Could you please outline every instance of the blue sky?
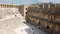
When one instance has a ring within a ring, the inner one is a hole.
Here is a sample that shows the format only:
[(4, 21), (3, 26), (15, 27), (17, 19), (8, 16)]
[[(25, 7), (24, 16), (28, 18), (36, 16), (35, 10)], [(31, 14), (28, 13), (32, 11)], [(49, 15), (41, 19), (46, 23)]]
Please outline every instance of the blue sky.
[(51, 2), (56, 3), (60, 3), (60, 0), (0, 0), (0, 3), (7, 3), (12, 4), (10, 3), (19, 4), (33, 4), (38, 2), (41, 3), (47, 2), (45, 3)]

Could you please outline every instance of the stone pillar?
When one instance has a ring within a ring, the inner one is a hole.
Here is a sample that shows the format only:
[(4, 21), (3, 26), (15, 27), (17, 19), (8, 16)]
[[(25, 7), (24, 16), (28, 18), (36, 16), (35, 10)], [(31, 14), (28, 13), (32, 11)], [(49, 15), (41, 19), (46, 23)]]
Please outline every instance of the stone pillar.
[(3, 3), (3, 7), (4, 9), (4, 5)]
[(45, 5), (43, 3), (43, 8), (45, 8)]
[(2, 9), (2, 5), (1, 3), (1, 7)]
[(48, 4), (48, 8), (50, 8), (50, 4)]
[(28, 6), (26, 5), (24, 5), (24, 16), (25, 18), (28, 8)]

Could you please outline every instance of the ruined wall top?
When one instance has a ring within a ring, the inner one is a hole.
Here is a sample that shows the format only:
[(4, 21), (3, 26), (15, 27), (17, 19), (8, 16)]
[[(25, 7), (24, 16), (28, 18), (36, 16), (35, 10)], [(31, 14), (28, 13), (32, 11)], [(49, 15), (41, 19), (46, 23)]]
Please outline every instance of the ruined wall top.
[(0, 8), (18, 8), (18, 5), (14, 4), (0, 4)]

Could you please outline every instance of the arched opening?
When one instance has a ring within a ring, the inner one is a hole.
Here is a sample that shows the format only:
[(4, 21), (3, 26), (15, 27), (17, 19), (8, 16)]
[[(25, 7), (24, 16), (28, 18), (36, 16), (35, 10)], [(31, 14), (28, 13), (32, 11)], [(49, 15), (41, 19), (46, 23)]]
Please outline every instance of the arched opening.
[(42, 23), (40, 22), (37, 24), (40, 25)]
[(49, 26), (47, 26), (47, 29), (49, 29)]
[(25, 23), (25, 21), (22, 22)]
[(15, 17), (17, 16), (16, 14)]
[(27, 15), (27, 12), (26, 13)]
[(27, 8), (26, 9), (27, 11)]

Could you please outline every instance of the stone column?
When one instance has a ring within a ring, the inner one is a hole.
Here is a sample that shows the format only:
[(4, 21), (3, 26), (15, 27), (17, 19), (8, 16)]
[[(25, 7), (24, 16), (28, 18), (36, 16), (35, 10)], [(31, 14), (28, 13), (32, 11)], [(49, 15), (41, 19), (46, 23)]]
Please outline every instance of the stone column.
[(48, 4), (48, 8), (50, 8), (50, 4)]
[(43, 8), (45, 8), (45, 5), (43, 3)]

